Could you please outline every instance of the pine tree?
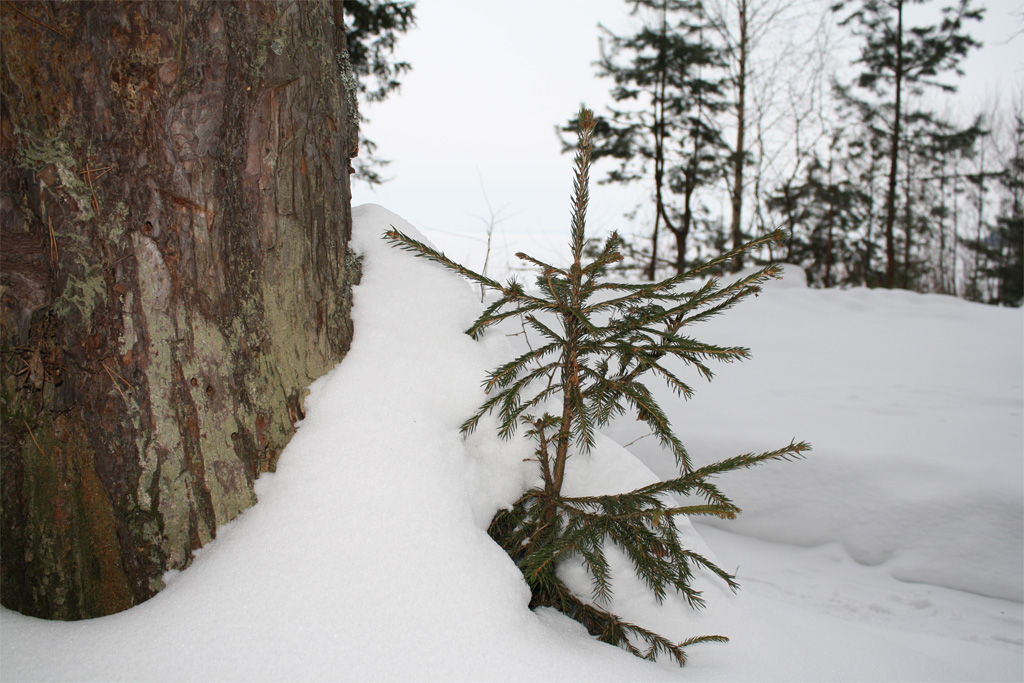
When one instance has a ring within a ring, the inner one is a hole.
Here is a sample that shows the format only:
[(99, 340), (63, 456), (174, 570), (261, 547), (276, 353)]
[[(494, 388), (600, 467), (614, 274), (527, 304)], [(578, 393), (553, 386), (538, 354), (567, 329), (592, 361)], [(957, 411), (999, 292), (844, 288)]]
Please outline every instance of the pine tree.
[(967, 241), (966, 245), (984, 259), (987, 264), (979, 268), (979, 275), (991, 278), (995, 281), (996, 291), (990, 302), (1000, 305), (1020, 307), (1024, 302), (1024, 114), (1016, 114), (1013, 141), (1013, 155), (1007, 162), (998, 179), (1005, 192), (1002, 209), (996, 220), (996, 225), (990, 228), (986, 237)]
[[(664, 228), (675, 238), (675, 255), (667, 262), (677, 274), (685, 270), (689, 240), (700, 206), (697, 191), (719, 179), (728, 149), (715, 117), (725, 110), (723, 51), (709, 40), (715, 33), (701, 5), (694, 0), (630, 0), (632, 14), (644, 17), (643, 24), (634, 35), (620, 37), (605, 28), (598, 73), (615, 81), (611, 94), (616, 103), (628, 105), (622, 109), (610, 108), (608, 117), (597, 118), (594, 134), (594, 158), (609, 157), (620, 161), (619, 167), (608, 174), (608, 181), (627, 184), (642, 180), (652, 181), (654, 224), (651, 229), (651, 249), (636, 249), (646, 258), (646, 279), (654, 280), (659, 263), (659, 239)], [(561, 131), (574, 132), (578, 123), (572, 120)], [(566, 152), (575, 146), (567, 143)]]
[(930, 274), (929, 290), (941, 293), (956, 294), (957, 287), (959, 227), (961, 216), (959, 203), (963, 190), (962, 161), (976, 156), (980, 144), (989, 133), (982, 125), (982, 117), (978, 116), (968, 127), (959, 128), (945, 121), (936, 120), (933, 129), (929, 131), (921, 150), (921, 166), (927, 169), (927, 177), (923, 179), (929, 187), (929, 203), (928, 212), (938, 244), (938, 250), (934, 250), (934, 237), (932, 250), (934, 264)]
[(903, 287), (920, 291), (953, 292), (948, 274), (956, 272), (956, 263), (949, 264), (950, 247), (956, 245), (956, 232), (948, 229), (949, 222), (955, 224), (958, 217), (947, 199), (959, 177), (954, 161), (974, 155), (983, 136), (987, 134), (979, 118), (966, 127), (960, 127), (930, 112), (917, 112), (907, 117), (908, 140), (905, 146), (905, 199), (902, 206), (904, 231)]
[(847, 147), (849, 174), (849, 182), (859, 189), (862, 201), (861, 229), (856, 247), (858, 263), (851, 264), (849, 284), (873, 287), (885, 285), (885, 270), (878, 255), (885, 253), (884, 237), (882, 207), (886, 195), (884, 182), (888, 166), (888, 133), (886, 128), (884, 107), (879, 107), (852, 96), (847, 88), (834, 84), (837, 103), (836, 117), (845, 122), (848, 129), (853, 131)]
[(816, 153), (812, 154), (801, 182), (786, 181), (767, 202), (768, 208), (781, 213), (789, 231), (787, 262), (800, 264), (806, 271), (809, 284), (828, 288), (837, 285), (854, 284), (859, 277), (862, 258), (856, 248), (858, 240), (857, 231), (865, 222), (868, 197), (851, 178), (852, 151), (847, 147), (844, 130), (831, 131), (827, 158), (823, 159)]
[[(711, 480), (719, 474), (769, 461), (800, 457), (810, 446), (802, 442), (760, 454), (744, 454), (697, 469), (642, 377), (647, 374), (666, 382), (678, 395), (689, 396), (693, 389), (665, 363), (674, 357), (710, 379), (709, 361), (728, 362), (748, 357), (746, 348), (707, 345), (681, 333), (695, 323), (718, 314), (758, 291), (763, 282), (780, 272), (775, 265), (723, 286), (713, 279), (689, 292), (680, 288), (737, 255), (735, 250), (706, 265), (656, 283), (629, 284), (606, 281), (605, 274), (622, 259), (619, 236), (612, 234), (594, 260), (585, 262), (585, 228), (594, 119), (589, 110), (578, 115), (579, 133), (571, 232), (572, 264), (563, 269), (519, 253), (519, 259), (540, 269), (535, 295), (513, 279), (504, 285), (463, 267), (437, 251), (393, 229), (384, 234), (392, 243), (441, 265), (490, 290), (499, 296), (466, 332), (475, 338), (502, 321), (518, 316), (543, 342), (491, 372), (484, 385), (490, 397), (462, 426), (464, 433), (474, 430), (486, 414), (496, 411), (500, 419), (499, 435), (509, 438), (521, 426), (534, 441), (542, 485), (526, 492), (510, 509), (499, 512), (490, 523), (490, 534), (517, 563), (532, 591), (531, 607), (553, 607), (583, 624), (593, 636), (650, 660), (666, 653), (681, 665), (686, 662), (684, 648), (693, 643), (726, 640), (722, 635), (698, 636), (677, 644), (639, 625), (628, 623), (605, 608), (613, 589), (606, 549), (610, 543), (623, 550), (659, 602), (675, 590), (697, 609), (705, 603), (700, 593), (690, 585), (696, 571), (706, 569), (735, 589), (735, 578), (679, 541), (673, 519), (677, 515), (712, 515), (731, 518), (740, 511)], [(680, 476), (623, 494), (580, 497), (564, 496), (562, 489), (569, 457), (585, 457), (595, 443), (595, 431), (626, 412), (635, 413), (677, 458)], [(557, 574), (558, 565), (570, 558), (581, 558), (593, 579), (591, 596), (576, 595)], [(776, 233), (743, 245), (742, 252), (781, 236)], [(688, 497), (682, 505), (675, 496)]]
[[(981, 19), (983, 10), (972, 7), (971, 0), (959, 0), (957, 6), (943, 9), (944, 18), (939, 25), (907, 28), (904, 21), (905, 6), (922, 3), (926, 0), (854, 0), (855, 9), (840, 23), (844, 25), (853, 24), (857, 33), (865, 39), (858, 62), (866, 68), (856, 81), (856, 86), (879, 96), (891, 91), (888, 103), (891, 107), (889, 133), (889, 170), (885, 212), (886, 266), (886, 287), (896, 286), (896, 247), (894, 229), (897, 213), (896, 207), (900, 149), (906, 138), (902, 130), (904, 122), (904, 98), (908, 91), (919, 90), (926, 86), (936, 87), (949, 92), (955, 91), (955, 87), (936, 79), (948, 70), (960, 74), (958, 65), (971, 49), (981, 45), (964, 32), (964, 22)], [(842, 0), (833, 6), (834, 11), (842, 11), (851, 1)]]
[[(388, 0), (335, 0), (336, 12), (343, 6), (347, 45), (353, 71), (357, 79), (357, 88), (365, 103), (381, 102), (400, 88), (400, 77), (412, 69), (411, 63), (393, 57), (398, 36), (415, 26), (415, 2)], [(373, 185), (379, 185), (385, 180), (379, 172), (391, 162), (376, 156), (377, 144), (363, 135), (359, 142), (359, 156), (353, 159), (355, 178)], [(369, 121), (360, 111), (360, 121), (365, 124)]]

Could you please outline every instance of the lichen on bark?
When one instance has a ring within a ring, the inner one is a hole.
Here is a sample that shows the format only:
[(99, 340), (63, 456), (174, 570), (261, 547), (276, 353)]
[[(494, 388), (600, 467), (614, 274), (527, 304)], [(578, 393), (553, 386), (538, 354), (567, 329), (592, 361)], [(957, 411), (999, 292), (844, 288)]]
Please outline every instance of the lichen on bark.
[(20, 162), (0, 168), (0, 378), (3, 425), (0, 581), (2, 604), (30, 615), (66, 619), (104, 615), (146, 599), (162, 586), (162, 572), (187, 566), (195, 550), (254, 501), (253, 480), (274, 467), (301, 414), (305, 387), (341, 359), (351, 339), (351, 290), (359, 271), (346, 249), (351, 223), (348, 172), (353, 133), (339, 122), (350, 120), (354, 105), (341, 81), (335, 58), (342, 47), (327, 0), (313, 2), (63, 3), (0, 4), (0, 37), (5, 45), (0, 72), (0, 151)]

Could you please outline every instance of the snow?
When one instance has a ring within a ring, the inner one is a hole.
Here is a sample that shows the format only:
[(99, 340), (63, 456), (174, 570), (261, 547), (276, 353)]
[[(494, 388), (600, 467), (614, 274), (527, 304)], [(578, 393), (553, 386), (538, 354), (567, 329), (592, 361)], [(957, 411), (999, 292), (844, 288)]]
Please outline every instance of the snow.
[[(258, 504), (228, 526), (156, 598), (123, 613), (85, 622), (47, 622), (0, 610), (0, 677), (5, 681), (38, 680), (688, 680), (1024, 680), (1022, 590), (1022, 314), (934, 296), (860, 290), (829, 292), (806, 290), (795, 273), (694, 334), (753, 347), (754, 360), (721, 368), (720, 377), (687, 403), (666, 402), (692, 455), (699, 461), (782, 445), (794, 436), (815, 443), (807, 461), (773, 464), (720, 482), (746, 513), (721, 527), (678, 525), (687, 542), (738, 573), (743, 589), (735, 597), (713, 578), (700, 579), (710, 606), (695, 613), (672, 596), (659, 607), (627, 572), (617, 574), (612, 609), (675, 639), (720, 632), (732, 642), (691, 647), (687, 668), (644, 662), (589, 637), (578, 624), (550, 610), (529, 611), (529, 592), (513, 562), (485, 535), (491, 515), (534, 481), (528, 442), (500, 442), (484, 425), (466, 441), (457, 427), (482, 400), (483, 374), (512, 351), (501, 333), (475, 343), (462, 333), (479, 312), (479, 292), (434, 265), (389, 247), (379, 236), (392, 225), (415, 236), (412, 225), (373, 205), (356, 208), (353, 247), (363, 255), (363, 282), (355, 289), (355, 339), (347, 359), (311, 387), (305, 419), (280, 459), (278, 471), (257, 481)], [(615, 424), (589, 459), (573, 458), (567, 484), (574, 492), (622, 490), (671, 472), (646, 438), (625, 449), (632, 425)], [(579, 568), (564, 566), (562, 575), (588, 588)]]
[[(728, 488), (746, 512), (727, 528), (771, 541), (807, 546), (837, 541), (861, 564), (881, 565), (896, 579), (937, 585), (1020, 602), (1024, 597), (1024, 421), (1022, 417), (1022, 311), (983, 306), (944, 296), (862, 289), (821, 291), (792, 286), (805, 280), (792, 266), (780, 287), (772, 285), (756, 300), (709, 322), (697, 334), (702, 340), (751, 346), (755, 355), (748, 362), (722, 367), (713, 383), (699, 385), (694, 401), (669, 403), (669, 392), (657, 388), (698, 463), (738, 453), (781, 446), (795, 436), (813, 443), (814, 455), (798, 466), (750, 469), (729, 477)], [(631, 450), (662, 476), (672, 473), (673, 462), (646, 439)], [(620, 424), (610, 433), (625, 444), (640, 434), (632, 424)], [(733, 417), (723, 426), (723, 405)]]

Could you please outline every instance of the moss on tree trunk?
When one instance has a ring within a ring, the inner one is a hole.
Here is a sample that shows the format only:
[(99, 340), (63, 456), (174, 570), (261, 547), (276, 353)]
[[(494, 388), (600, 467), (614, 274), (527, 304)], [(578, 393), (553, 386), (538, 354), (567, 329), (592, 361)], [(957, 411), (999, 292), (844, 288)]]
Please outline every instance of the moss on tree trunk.
[(0, 179), (0, 346), (3, 420), (0, 591), (4, 605), (30, 615), (63, 619), (87, 618), (126, 609), (159, 591), (163, 571), (186, 567), (194, 550), (214, 537), (218, 528), (255, 502), (253, 480), (273, 468), (301, 413), (304, 387), (340, 360), (351, 342), (350, 300), (359, 269), (345, 248), (351, 230), (349, 164), (357, 138), (351, 90), (343, 86), (344, 49), (332, 2), (22, 3), (0, 5), (2, 60), (0, 103)]

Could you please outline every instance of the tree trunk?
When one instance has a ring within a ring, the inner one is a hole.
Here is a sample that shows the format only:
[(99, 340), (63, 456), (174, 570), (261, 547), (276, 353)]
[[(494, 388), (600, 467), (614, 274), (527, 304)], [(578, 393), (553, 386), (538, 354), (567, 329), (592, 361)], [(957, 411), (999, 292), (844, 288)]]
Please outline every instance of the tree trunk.
[[(830, 196), (829, 207), (827, 214), (827, 223), (824, 270), (823, 279), (823, 288), (832, 288), (832, 268), (834, 257), (833, 251), (834, 247), (835, 211), (835, 207), (834, 198)], [(834, 187), (829, 187), (830, 195), (835, 193)]]
[(904, 200), (904, 230), (902, 280), (902, 289), (912, 289), (911, 277), (916, 279), (916, 275), (912, 273), (911, 257), (913, 242), (914, 220), (912, 202), (912, 196), (913, 180), (911, 172), (911, 165), (912, 159), (911, 150), (908, 143), (906, 151), (906, 158)]
[(146, 600), (162, 587), (161, 573), (189, 565), (193, 552), (254, 501), (253, 480), (273, 468), (300, 417), (305, 386), (340, 360), (351, 342), (350, 299), (359, 268), (345, 248), (351, 230), (349, 164), (357, 139), (354, 94), (335, 6), (327, 2), (196, 2), (3, 3), (0, 142), (4, 160), (0, 190), (2, 261), (0, 272), (0, 350), (2, 354), (2, 540), (0, 592), (4, 606), (41, 618), (74, 619), (110, 614)]
[(861, 280), (864, 287), (871, 287), (875, 281), (872, 273), (873, 247), (872, 234), (875, 218), (874, 178), (871, 176), (865, 184), (867, 191), (867, 202), (866, 231), (864, 245), (865, 245)]
[[(739, 39), (737, 47), (738, 64), (735, 84), (737, 93), (736, 110), (737, 125), (732, 183), (730, 190), (731, 216), (730, 232), (732, 240), (732, 249), (738, 250), (745, 242), (742, 227), (742, 219), (744, 175), (746, 156), (745, 148), (746, 88), (749, 44), (748, 27), (748, 9), (746, 0), (740, 0), (738, 4), (739, 26)], [(731, 270), (735, 273), (743, 269), (744, 259), (742, 253), (733, 260)]]
[[(665, 142), (667, 135), (665, 116), (666, 95), (668, 68), (663, 50), (659, 53), (658, 66), (658, 82), (655, 88), (654, 108), (654, 123), (653, 128), (655, 148), (655, 219), (652, 237), (651, 257), (646, 274), (647, 279), (653, 282), (656, 276), (659, 246), (659, 229), (663, 218), (671, 230), (671, 223), (668, 219), (663, 194), (665, 183)], [(667, 41), (667, 3), (662, 6), (661, 27), (661, 45), (665, 45)]]
[(894, 70), (894, 102), (893, 125), (890, 138), (890, 162), (886, 203), (885, 226), (886, 252), (886, 271), (885, 286), (890, 289), (895, 287), (896, 269), (894, 227), (896, 211), (895, 207), (896, 201), (899, 146), (901, 133), (902, 80), (904, 75), (903, 54), (903, 0), (897, 0), (896, 64)]

